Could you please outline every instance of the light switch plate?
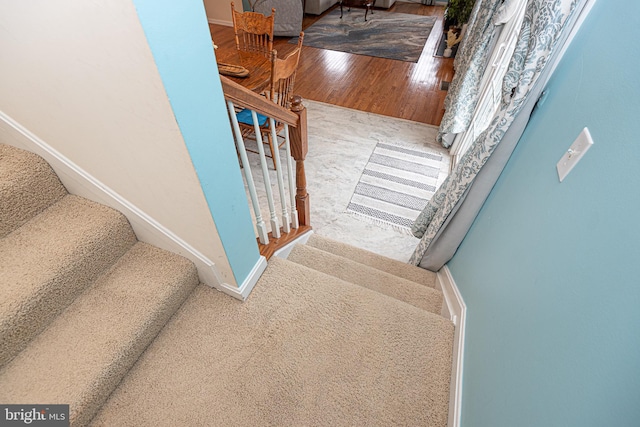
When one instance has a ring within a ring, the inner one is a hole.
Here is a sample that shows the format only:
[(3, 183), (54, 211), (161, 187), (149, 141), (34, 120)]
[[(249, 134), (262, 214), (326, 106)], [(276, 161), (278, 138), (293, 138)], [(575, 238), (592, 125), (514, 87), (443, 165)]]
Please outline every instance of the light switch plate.
[(585, 127), (570, 147), (557, 164), (557, 170), (560, 183), (562, 181), (579, 161), (590, 147), (593, 145), (593, 141), (589, 132), (588, 128)]

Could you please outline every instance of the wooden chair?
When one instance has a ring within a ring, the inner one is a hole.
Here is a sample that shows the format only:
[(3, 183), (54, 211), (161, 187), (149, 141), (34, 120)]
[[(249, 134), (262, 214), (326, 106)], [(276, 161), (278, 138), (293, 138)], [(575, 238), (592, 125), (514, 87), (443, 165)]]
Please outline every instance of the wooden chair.
[[(300, 32), (298, 43), (296, 48), (283, 59), (277, 58), (277, 51), (274, 50), (271, 57), (271, 80), (267, 95), (270, 100), (287, 109), (290, 109), (293, 94), (295, 79), (304, 37), (304, 33)], [(258, 121), (263, 138), (263, 142), (265, 137), (270, 149), (272, 159), (276, 169), (275, 158), (275, 151), (284, 145), (284, 141), (280, 143), (272, 140), (272, 134), (268, 118), (260, 114), (257, 114)], [(242, 136), (246, 137), (255, 133), (251, 111), (247, 109), (245, 109), (237, 113), (237, 117), (242, 132)], [(276, 122), (276, 136), (284, 129), (284, 124)]]
[(268, 58), (270, 58), (273, 48), (275, 9), (272, 8), (270, 16), (266, 16), (260, 13), (252, 12), (239, 12), (235, 10), (234, 3), (231, 2), (232, 15), (236, 46), (238, 50), (244, 51), (261, 53)]

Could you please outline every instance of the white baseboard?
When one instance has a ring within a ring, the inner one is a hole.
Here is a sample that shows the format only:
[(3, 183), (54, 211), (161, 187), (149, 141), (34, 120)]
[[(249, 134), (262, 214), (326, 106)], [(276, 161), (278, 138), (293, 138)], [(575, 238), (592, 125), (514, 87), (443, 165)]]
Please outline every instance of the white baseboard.
[(288, 258), (289, 254), (293, 249), (296, 244), (305, 244), (313, 233), (313, 230), (309, 230), (309, 231), (303, 234), (279, 249), (274, 252), (274, 256), (285, 259)]
[(4, 143), (36, 153), (45, 159), (51, 166), (69, 192), (110, 207), (119, 211), (128, 219), (135, 233), (139, 240), (180, 255), (192, 261), (196, 265), (201, 282), (225, 292), (229, 289), (235, 289), (239, 295), (243, 295), (242, 286), (249, 286), (244, 284), (239, 288), (225, 283), (220, 275), (214, 262), (126, 199), (91, 175), (8, 116), (0, 110), (0, 131)]
[(261, 255), (258, 261), (242, 285), (238, 288), (223, 283), (220, 287), (217, 287), (217, 289), (231, 296), (240, 300), (245, 301), (251, 292), (267, 266), (267, 259)]
[(443, 292), (445, 303), (443, 307), (443, 317), (451, 319), (455, 326), (451, 378), (448, 427), (460, 427), (461, 417), (462, 381), (463, 368), (464, 346), (466, 315), (466, 306), (452, 276), (450, 271), (446, 265), (437, 272), (437, 288)]
[(233, 22), (231, 21), (227, 21), (209, 18), (208, 21), (209, 24), (214, 24), (231, 27), (233, 26)]

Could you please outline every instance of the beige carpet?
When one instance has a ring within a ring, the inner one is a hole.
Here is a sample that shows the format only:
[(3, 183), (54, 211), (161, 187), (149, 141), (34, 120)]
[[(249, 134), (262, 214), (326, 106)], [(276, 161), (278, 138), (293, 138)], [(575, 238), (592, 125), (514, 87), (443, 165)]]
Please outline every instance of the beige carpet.
[(261, 426), (384, 426), (395, 425), (445, 427), (447, 419), (454, 325), (439, 315), (443, 296), (433, 286), (435, 276), (411, 266), (316, 235), (288, 260), (273, 258), (247, 301), (243, 303), (198, 283), (195, 267), (189, 260), (137, 241), (125, 216), (107, 207), (67, 193), (43, 160), (21, 150), (0, 145), (0, 217), (3, 235), (0, 241), (0, 403), (69, 404), (71, 426)]
[(136, 237), (127, 220), (120, 212), (74, 195), (69, 195), (47, 163), (36, 155), (0, 143), (0, 402), (19, 404), (69, 404), (71, 426), (86, 425), (149, 344), (198, 283), (195, 266), (184, 258), (136, 241)]
[(355, 247), (314, 233), (308, 240), (307, 245), (338, 255), (365, 265), (379, 269), (396, 276), (401, 277), (425, 286), (435, 287), (436, 276), (433, 272), (393, 259), (382, 256), (367, 250)]
[(35, 154), (22, 151), (8, 145), (0, 144), (0, 190), (0, 236), (5, 236), (28, 220), (33, 217), (68, 193), (49, 165), (41, 158)]
[(72, 195), (68, 195), (8, 235), (0, 241), (0, 263), (3, 267), (0, 276), (2, 291), (0, 295), (0, 338), (3, 344), (0, 349), (0, 366), (7, 362), (60, 313), (94, 280), (130, 248), (136, 241), (135, 235), (122, 214), (106, 207)]
[(70, 404), (74, 425), (86, 425), (140, 355), (199, 282), (195, 266), (187, 260), (143, 243), (138, 243), (118, 260), (110, 270), (99, 278), (93, 286), (81, 295), (39, 335), (4, 369), (0, 371), (0, 403), (22, 403), (29, 402)]
[(440, 314), (442, 310), (443, 296), (441, 292), (428, 286), (424, 286), (352, 260), (306, 245), (297, 245), (286, 259), (354, 284), (359, 285), (433, 313)]
[(198, 288), (136, 364), (94, 420), (93, 426), (166, 426), (170, 425), (227, 426), (446, 426), (453, 327), (448, 320), (356, 285), (350, 284), (288, 261), (275, 258), (270, 261), (269, 266), (247, 302), (241, 303), (202, 285)]

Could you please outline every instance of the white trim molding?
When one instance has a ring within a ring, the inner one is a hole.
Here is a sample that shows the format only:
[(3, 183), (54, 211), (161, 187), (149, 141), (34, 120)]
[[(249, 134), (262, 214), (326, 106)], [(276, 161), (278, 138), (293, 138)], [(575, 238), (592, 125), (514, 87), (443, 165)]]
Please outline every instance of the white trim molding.
[(231, 21), (227, 21), (216, 19), (209, 18), (208, 21), (209, 24), (214, 24), (231, 27), (233, 26), (233, 23)]
[(216, 288), (224, 293), (242, 301), (245, 301), (262, 275), (268, 264), (266, 258), (261, 255), (258, 261), (240, 287), (235, 287), (225, 283)]
[(450, 395), (448, 427), (460, 427), (461, 419), (462, 383), (465, 333), (466, 315), (466, 306), (452, 276), (446, 265), (438, 271), (436, 284), (437, 288), (443, 292), (445, 301), (442, 312), (443, 317), (448, 318), (453, 322), (455, 327), (450, 388)]
[(274, 256), (285, 259), (287, 259), (290, 253), (293, 249), (296, 244), (305, 244), (309, 239), (313, 233), (313, 230), (308, 230), (310, 231), (306, 232), (285, 245), (274, 252)]
[(214, 262), (195, 248), (143, 211), (74, 163), (69, 159), (5, 114), (0, 110), (0, 132), (8, 138), (3, 138), (5, 143), (36, 153), (45, 159), (52, 167), (65, 187), (71, 193), (110, 207), (125, 215), (139, 240), (180, 255), (190, 260), (196, 265), (202, 283), (228, 293), (230, 288), (234, 290), (232, 296), (241, 299), (247, 298), (242, 296), (245, 288), (252, 288), (256, 283), (250, 284), (246, 282), (239, 288), (225, 283), (220, 274)]

